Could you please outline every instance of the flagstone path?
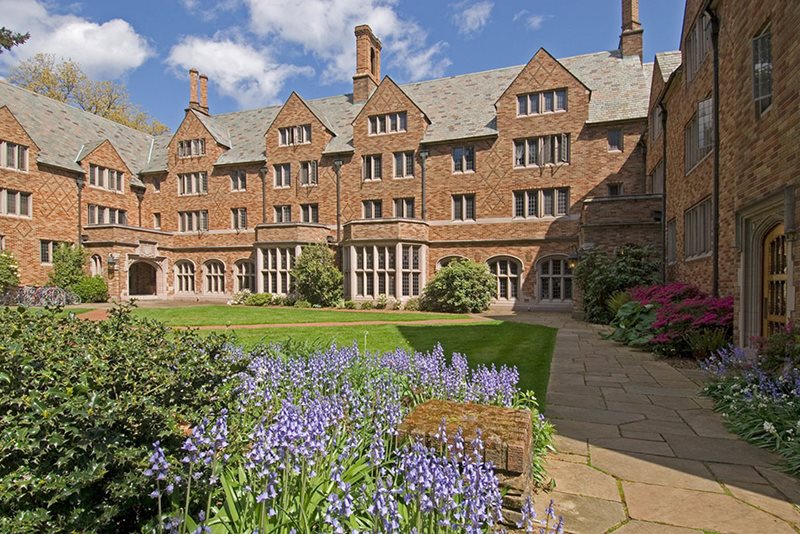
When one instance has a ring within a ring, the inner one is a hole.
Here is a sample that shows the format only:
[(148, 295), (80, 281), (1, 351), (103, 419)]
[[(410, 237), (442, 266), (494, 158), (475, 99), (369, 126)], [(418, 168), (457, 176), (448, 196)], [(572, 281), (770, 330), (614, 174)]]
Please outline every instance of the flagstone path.
[(601, 533), (628, 534), (679, 534), (695, 532), (742, 533), (800, 533), (800, 482), (776, 470), (778, 456), (753, 446), (727, 431), (719, 415), (712, 411), (711, 401), (697, 394), (703, 379), (698, 369), (677, 369), (647, 353), (633, 350), (598, 337), (603, 328), (573, 320), (566, 314), (523, 313), (504, 316), (488, 313), (493, 318), (559, 327), (548, 390), (546, 414), (556, 426), (558, 453), (548, 461), (548, 467), (557, 484), (553, 492), (539, 497), (536, 509), (544, 508), (551, 497), (564, 517), (568, 532), (579, 534)]

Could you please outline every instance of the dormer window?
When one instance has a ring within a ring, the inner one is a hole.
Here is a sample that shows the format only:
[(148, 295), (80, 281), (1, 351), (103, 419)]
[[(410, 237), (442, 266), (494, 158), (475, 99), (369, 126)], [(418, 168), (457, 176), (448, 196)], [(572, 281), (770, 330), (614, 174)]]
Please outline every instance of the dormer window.
[(295, 126), (290, 127), (279, 128), (279, 146), (288, 146), (311, 143), (311, 124)]
[(205, 155), (205, 139), (199, 138), (195, 139), (179, 141), (178, 146), (178, 157), (182, 158), (191, 157), (196, 157)]
[(407, 116), (406, 112), (397, 112), (388, 114), (369, 116), (369, 135), (380, 135), (392, 133), (405, 132), (407, 128)]
[(568, 106), (566, 89), (556, 89), (547, 91), (518, 95), (517, 100), (517, 116), (523, 116), (536, 115), (544, 113), (549, 113), (562, 111), (566, 111)]

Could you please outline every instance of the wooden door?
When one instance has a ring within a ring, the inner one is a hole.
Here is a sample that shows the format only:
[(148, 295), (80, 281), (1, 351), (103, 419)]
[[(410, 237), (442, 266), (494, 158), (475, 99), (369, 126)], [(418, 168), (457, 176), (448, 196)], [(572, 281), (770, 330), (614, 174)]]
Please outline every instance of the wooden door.
[(787, 321), (787, 306), (786, 302), (787, 290), (787, 260), (786, 241), (783, 224), (778, 224), (765, 237), (763, 245), (763, 287), (762, 335), (766, 336), (777, 332), (785, 328)]

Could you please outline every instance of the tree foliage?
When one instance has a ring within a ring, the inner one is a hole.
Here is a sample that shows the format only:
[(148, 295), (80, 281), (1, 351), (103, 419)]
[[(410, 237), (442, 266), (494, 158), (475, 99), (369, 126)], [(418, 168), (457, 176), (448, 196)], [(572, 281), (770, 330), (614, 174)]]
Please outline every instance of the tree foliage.
[(81, 247), (68, 244), (61, 244), (55, 250), (53, 256), (53, 268), (49, 275), (49, 284), (70, 290), (76, 285), (80, 283), (86, 275), (84, 271), (87, 255), (86, 251)]
[(293, 268), (293, 274), (295, 289), (300, 297), (312, 304), (329, 307), (334, 305), (343, 298), (343, 275), (336, 265), (334, 254), (325, 244), (315, 244), (304, 247)]
[(136, 129), (155, 135), (164, 133), (168, 130), (166, 126), (151, 117), (131, 102), (126, 87), (119, 82), (113, 81), (93, 81), (84, 73), (79, 64), (72, 60), (56, 58), (56, 55), (39, 53), (29, 59), (23, 61), (10, 71), (8, 79), (11, 83), (59, 101), (71, 104), (83, 110)]
[(28, 33), (23, 34), (15, 32), (5, 27), (0, 27), (0, 55), (4, 50), (8, 51), (13, 47), (18, 46), (26, 42), (30, 38), (30, 34)]
[(8, 288), (19, 285), (19, 267), (15, 258), (8, 251), (0, 252), (0, 294), (4, 293)]
[(652, 285), (658, 281), (660, 263), (652, 247), (644, 247), (633, 245), (626, 245), (618, 248), (612, 255), (600, 249), (583, 252), (581, 259), (575, 269), (574, 276), (583, 294), (583, 305), (585, 317), (588, 322), (607, 324), (614, 318), (609, 305), (609, 301), (615, 293), (639, 286)]
[(467, 260), (457, 260), (452, 261), (440, 269), (425, 287), (420, 303), (421, 308), (425, 310), (460, 313), (476, 313), (484, 311), (488, 308), (495, 293), (495, 281), (486, 264)]

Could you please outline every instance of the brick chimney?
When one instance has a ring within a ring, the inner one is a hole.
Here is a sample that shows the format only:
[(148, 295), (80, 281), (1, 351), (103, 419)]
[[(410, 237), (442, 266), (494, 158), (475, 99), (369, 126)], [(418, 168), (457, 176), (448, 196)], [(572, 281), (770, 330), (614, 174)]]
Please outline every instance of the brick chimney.
[(199, 106), (199, 110), (206, 114), (209, 114), (208, 99), (207, 90), (208, 76), (202, 73), (199, 77), (200, 85)]
[(619, 48), (623, 57), (638, 55), (642, 61), (643, 51), (643, 29), (639, 20), (639, 0), (622, 0), (622, 32), (620, 36), (620, 43)]
[(374, 34), (369, 25), (360, 25), (355, 28), (356, 44), (356, 72), (353, 78), (353, 102), (360, 102), (366, 101), (380, 82), (380, 55), (382, 46), (380, 41)]
[(189, 109), (199, 110), (200, 106), (198, 98), (198, 70), (193, 68), (189, 70), (190, 84), (190, 92)]

